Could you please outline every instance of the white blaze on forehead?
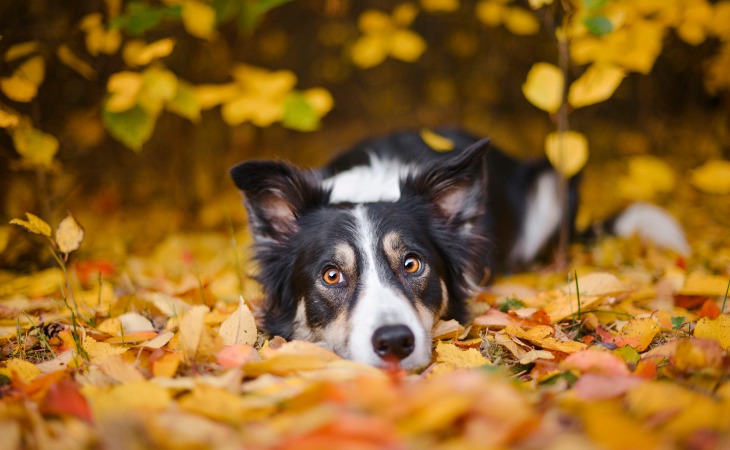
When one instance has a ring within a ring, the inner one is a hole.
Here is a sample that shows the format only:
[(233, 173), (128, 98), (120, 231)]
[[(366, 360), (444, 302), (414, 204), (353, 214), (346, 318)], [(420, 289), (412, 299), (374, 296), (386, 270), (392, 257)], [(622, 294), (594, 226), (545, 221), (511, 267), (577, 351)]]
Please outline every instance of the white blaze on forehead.
[[(430, 360), (431, 350), (430, 323), (424, 323), (423, 313), (419, 314), (403, 293), (386, 284), (379, 276), (377, 258), (382, 255), (378, 248), (378, 239), (364, 206), (358, 206), (352, 211), (355, 219), (358, 244), (363, 260), (359, 281), (360, 291), (350, 317), (351, 329), (348, 348), (350, 359), (374, 365), (383, 365), (384, 361), (375, 353), (372, 343), (373, 334), (379, 328), (386, 325), (406, 325), (415, 335), (415, 351), (401, 362), (401, 367), (408, 369), (425, 366)], [(432, 316), (428, 321), (433, 322)], [(385, 262), (380, 263), (387, 266)]]
[(399, 161), (391, 159), (381, 159), (371, 153), (369, 165), (357, 166), (323, 180), (323, 187), (331, 189), (330, 202), (335, 203), (345, 202), (362, 203), (384, 201), (397, 201), (400, 197), (400, 180), (414, 170), (411, 166), (405, 165)]

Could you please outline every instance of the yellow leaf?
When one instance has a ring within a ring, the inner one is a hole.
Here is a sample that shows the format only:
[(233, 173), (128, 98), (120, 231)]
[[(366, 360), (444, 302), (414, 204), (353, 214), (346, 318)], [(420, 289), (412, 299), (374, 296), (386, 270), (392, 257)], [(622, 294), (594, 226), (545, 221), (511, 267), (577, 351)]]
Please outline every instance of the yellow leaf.
[(413, 3), (409, 2), (404, 2), (395, 7), (392, 14), (393, 20), (395, 23), (403, 27), (409, 26), (415, 19), (418, 14), (418, 10), (417, 6)]
[(540, 29), (540, 23), (532, 12), (520, 7), (505, 8), (503, 18), (505, 27), (512, 33), (519, 36), (536, 34)]
[(111, 95), (106, 102), (105, 107), (109, 112), (122, 112), (128, 110), (137, 104), (138, 98), (144, 84), (143, 76), (140, 73), (128, 71), (124, 71), (113, 74), (109, 79), (107, 83), (107, 89)]
[(82, 346), (90, 358), (92, 362), (95, 362), (114, 355), (119, 355), (127, 351), (125, 347), (111, 345), (104, 342), (99, 342), (88, 335), (84, 340)]
[(34, 56), (23, 63), (13, 72), (12, 76), (0, 79), (0, 88), (7, 97), (15, 101), (22, 102), (28, 102), (36, 96), (38, 87), (43, 81), (45, 74), (45, 61), (42, 56)]
[(56, 235), (55, 240), (60, 251), (67, 254), (77, 250), (80, 246), (84, 238), (84, 230), (78, 223), (73, 216), (69, 213), (59, 224), (56, 230)]
[(95, 69), (85, 61), (75, 54), (68, 45), (64, 44), (57, 49), (57, 55), (61, 62), (88, 80), (94, 80), (97, 74)]
[(5, 361), (5, 367), (0, 368), (0, 375), (3, 375), (9, 378), (18, 380), (25, 384), (28, 384), (41, 374), (40, 369), (35, 365), (25, 360), (13, 358)]
[(703, 192), (714, 194), (726, 194), (730, 193), (730, 161), (722, 160), (712, 160), (699, 167), (691, 171), (690, 181), (693, 186)]
[(480, 21), (488, 26), (496, 27), (502, 23), (502, 18), (506, 11), (506, 7), (498, 2), (487, 0), (481, 0), (477, 5), (475, 11), (476, 16)]
[(447, 321), (440, 320), (433, 326), (431, 335), (433, 340), (446, 339), (453, 339), (457, 338), (464, 332), (464, 328), (457, 320), (452, 319)]
[(617, 187), (620, 196), (627, 199), (638, 201), (645, 201), (653, 199), (659, 193), (664, 193), (672, 191), (675, 185), (675, 176), (674, 171), (670, 165), (661, 159), (653, 156), (645, 155), (632, 157), (629, 161), (629, 175), (619, 178)]
[(172, 53), (175, 45), (175, 40), (171, 38), (164, 38), (148, 44), (143, 41), (139, 40), (130, 41), (125, 47), (123, 54), (123, 58), (128, 65), (133, 66), (144, 66), (157, 59), (165, 57)]
[(611, 97), (622, 81), (625, 76), (624, 70), (613, 65), (596, 63), (591, 65), (580, 77), (571, 84), (568, 95), (568, 101), (573, 107), (577, 108), (590, 105), (604, 101)]
[(323, 88), (313, 88), (305, 91), (303, 93), (307, 101), (319, 116), (323, 116), (329, 112), (332, 108), (334, 103), (332, 96), (329, 91)]
[(720, 276), (707, 274), (699, 271), (694, 271), (685, 279), (683, 286), (679, 289), (678, 293), (682, 295), (709, 296), (724, 296), (727, 290), (728, 283), (730, 280), (727, 276)]
[(224, 345), (244, 344), (251, 345), (255, 344), (257, 339), (257, 329), (254, 317), (248, 307), (245, 303), (242, 297), (240, 297), (238, 307), (221, 325), (218, 335), (222, 338)]
[(410, 30), (404, 30), (396, 30), (391, 36), (390, 49), (391, 56), (397, 59), (408, 62), (414, 62), (419, 59), (426, 48), (426, 43), (421, 36)]
[(645, 351), (660, 331), (658, 324), (651, 318), (643, 318), (639, 319), (632, 319), (621, 329), (619, 333), (613, 340), (619, 347), (629, 345), (640, 352)]
[(386, 45), (386, 40), (383, 36), (377, 35), (364, 35), (357, 39), (350, 51), (353, 62), (358, 66), (362, 68), (368, 68), (373, 67), (383, 62), (387, 56)]
[(546, 137), (545, 146), (546, 155), (553, 167), (564, 176), (569, 178), (576, 174), (583, 168), (587, 161), (588, 157), (588, 144), (587, 140), (583, 134), (573, 131), (568, 131), (564, 133), (553, 132)]
[(358, 18), (358, 28), (365, 33), (380, 33), (389, 30), (392, 26), (391, 20), (389, 16), (381, 11), (370, 9), (363, 12)]
[(152, 363), (152, 372), (154, 377), (169, 378), (174, 377), (181, 362), (181, 358), (180, 353), (166, 353), (161, 357), (153, 362)]
[[(564, 289), (570, 289), (571, 295), (561, 294), (550, 301), (544, 308), (552, 323), (557, 323), (568, 317), (578, 316), (578, 298), (575, 294), (575, 285), (570, 282)], [(580, 300), (580, 306), (581, 310), (589, 309), (597, 305), (601, 297), (595, 296), (581, 295)]]
[(122, 37), (119, 29), (114, 29), (106, 30), (102, 23), (102, 17), (101, 13), (93, 13), (83, 17), (80, 23), (80, 27), (86, 34), (86, 45), (89, 52), (93, 57), (100, 53), (109, 54), (115, 53), (118, 49), (121, 43)]
[(194, 87), (194, 92), (201, 109), (206, 110), (231, 100), (239, 94), (240, 90), (239, 86), (234, 83), (226, 83), (228, 84), (212, 85), (214, 84), (202, 85), (198, 85)]
[(443, 136), (436, 133), (428, 128), (421, 129), (420, 135), (421, 139), (433, 150), (441, 152), (445, 152), (453, 150), (455, 146), (453, 141)]
[(152, 67), (144, 71), (143, 75), (144, 85), (141, 97), (156, 104), (151, 106), (153, 110), (158, 110), (161, 105), (161, 101), (170, 101), (175, 97), (178, 87), (178, 80), (175, 74), (168, 70), (162, 69), (156, 67)]
[(58, 150), (59, 143), (55, 136), (51, 135), (28, 125), (26, 126), (21, 126), (11, 129), (11, 134), (16, 151), (27, 161), (33, 165), (50, 168), (54, 157)]
[(148, 412), (162, 411), (167, 408), (171, 401), (171, 395), (166, 389), (151, 381), (134, 381), (105, 388), (92, 385), (86, 385), (81, 388), (82, 392), (89, 402), (95, 417), (118, 417), (130, 409)]
[(143, 381), (145, 378), (135, 365), (129, 362), (125, 361), (121, 355), (113, 355), (103, 358), (96, 362), (96, 365), (100, 368), (102, 372), (118, 382), (123, 383)]
[(154, 332), (155, 329), (152, 323), (147, 317), (135, 312), (128, 312), (117, 317), (120, 327), (117, 331), (121, 331), (125, 335), (143, 332)]
[(716, 340), (726, 351), (730, 348), (730, 316), (722, 314), (715, 319), (702, 318), (695, 324), (694, 337)]
[(10, 221), (10, 224), (15, 224), (20, 226), (30, 232), (48, 237), (52, 236), (51, 235), (51, 227), (44, 221), (38, 217), (30, 213), (26, 213), (27, 221), (19, 219), (14, 219)]
[(435, 351), (436, 353), (436, 358), (438, 362), (447, 363), (451, 364), (455, 367), (460, 368), (465, 368), (478, 367), (487, 364), (491, 364), (491, 362), (486, 358), (476, 349), (461, 350), (453, 344), (438, 341)]
[[(592, 401), (581, 408), (580, 416), (587, 433), (593, 442), (600, 442), (605, 448), (614, 450), (632, 448), (650, 449), (661, 448), (659, 435), (626, 413), (620, 404), (607, 401)], [(578, 448), (582, 447), (578, 443)]]
[(553, 2), (553, 0), (528, 0), (529, 6), (533, 9), (538, 9), (544, 6), (551, 5)]
[[(581, 295), (597, 296), (617, 293), (622, 292), (627, 290), (625, 284), (618, 279), (615, 275), (607, 272), (597, 272), (579, 277), (577, 284)], [(576, 294), (576, 282), (572, 281), (565, 285), (561, 290), (565, 293)]]
[(216, 14), (215, 9), (209, 5), (199, 1), (193, 0), (184, 2), (182, 13), (182, 22), (185, 29), (188, 33), (196, 37), (211, 40), (217, 37), (216, 22)]
[(560, 69), (553, 65), (548, 63), (541, 62), (533, 65), (528, 74), (526, 82), (522, 86), (523, 93), (530, 103), (543, 110), (552, 113), (556, 112), (560, 107), (562, 102), (564, 85), (564, 78)]
[(209, 310), (208, 306), (198, 305), (189, 309), (185, 314), (180, 321), (179, 340), (186, 361), (190, 361), (196, 356), (201, 340), (205, 325), (204, 321), (205, 317)]
[(513, 325), (509, 325), (504, 328), (503, 332), (509, 335), (532, 342), (532, 343), (545, 349), (559, 351), (565, 353), (573, 353), (584, 349), (588, 346), (580, 342), (572, 341), (562, 341), (553, 337), (554, 331), (552, 327), (544, 325), (536, 326), (527, 331)]
[(18, 126), (20, 123), (20, 118), (17, 114), (7, 111), (0, 109), (0, 128), (9, 128)]
[(424, 10), (432, 12), (450, 12), (458, 10), (460, 5), (460, 0), (421, 0), (420, 3)]
[(277, 354), (270, 358), (262, 361), (254, 361), (248, 362), (243, 366), (243, 370), (246, 375), (255, 377), (267, 373), (275, 375), (288, 375), (303, 371), (309, 371), (321, 369), (325, 366), (325, 361), (316, 356), (306, 354), (302, 355), (281, 353), (283, 354)]
[(12, 77), (8, 77), (0, 78), (0, 88), (6, 96), (12, 100), (19, 102), (30, 102), (36, 95), (38, 86), (27, 80), (19, 77), (14, 76)]
[(12, 45), (6, 52), (3, 59), (7, 62), (11, 62), (29, 55), (36, 52), (40, 50), (40, 45), (39, 41), (30, 41)]

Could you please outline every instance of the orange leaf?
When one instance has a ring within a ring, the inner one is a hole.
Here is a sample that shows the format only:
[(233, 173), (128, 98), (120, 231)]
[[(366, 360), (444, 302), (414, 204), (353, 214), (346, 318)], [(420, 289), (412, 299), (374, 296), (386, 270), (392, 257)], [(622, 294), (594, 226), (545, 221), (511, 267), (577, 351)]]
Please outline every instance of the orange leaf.
[(84, 396), (80, 393), (78, 385), (74, 382), (70, 380), (62, 380), (50, 386), (47, 394), (40, 406), (40, 410), (45, 414), (66, 416), (70, 415), (87, 421), (91, 421), (91, 411), (88, 403)]
[(712, 319), (716, 319), (721, 313), (720, 308), (714, 300), (710, 299), (706, 299), (697, 313), (699, 317), (706, 317)]
[(594, 349), (587, 349), (569, 355), (562, 363), (562, 367), (567, 370), (576, 370), (582, 372), (588, 372), (609, 375), (627, 375), (629, 372), (625, 361), (615, 354), (605, 351)]

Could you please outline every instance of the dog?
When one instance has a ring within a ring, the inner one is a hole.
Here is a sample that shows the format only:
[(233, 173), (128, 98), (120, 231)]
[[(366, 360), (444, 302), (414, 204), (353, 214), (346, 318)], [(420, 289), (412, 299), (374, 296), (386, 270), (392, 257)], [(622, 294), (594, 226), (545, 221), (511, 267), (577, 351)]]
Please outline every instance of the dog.
[[(437, 319), (468, 321), (467, 300), (482, 285), (486, 274), (512, 270), (532, 261), (556, 238), (563, 210), (557, 193), (558, 175), (547, 161), (521, 162), (490, 146), (490, 142), (460, 130), (439, 130), (439, 134), (454, 146), (451, 152), (434, 151), (419, 132), (402, 132), (383, 137), (364, 140), (320, 170), (305, 170), (281, 161), (248, 161), (231, 168), (231, 179), (244, 194), (259, 270), (257, 277), (265, 292), (263, 325), (268, 334), (320, 343), (343, 357), (380, 367), (395, 364), (404, 369), (419, 369), (430, 363), (432, 352), (431, 330)], [(608, 230), (623, 235), (638, 233), (685, 254), (689, 249), (679, 224), (664, 211), (650, 205), (635, 205), (607, 224)], [(567, 214), (573, 224), (578, 204), (578, 177), (569, 180)]]

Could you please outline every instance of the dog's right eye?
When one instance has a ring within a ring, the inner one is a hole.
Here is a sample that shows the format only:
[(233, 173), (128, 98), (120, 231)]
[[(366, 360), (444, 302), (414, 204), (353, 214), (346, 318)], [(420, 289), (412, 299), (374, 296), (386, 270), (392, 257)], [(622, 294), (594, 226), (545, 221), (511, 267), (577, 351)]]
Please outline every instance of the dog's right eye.
[(328, 285), (335, 285), (344, 282), (344, 278), (340, 270), (333, 266), (329, 266), (324, 269), (322, 276), (322, 280)]

